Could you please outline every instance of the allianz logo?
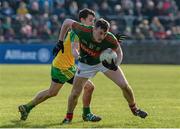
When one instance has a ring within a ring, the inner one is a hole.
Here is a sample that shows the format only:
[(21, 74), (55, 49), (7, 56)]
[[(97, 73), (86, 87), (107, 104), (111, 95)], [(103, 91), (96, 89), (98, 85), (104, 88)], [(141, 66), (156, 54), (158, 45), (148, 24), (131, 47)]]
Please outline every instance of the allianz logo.
[(32, 51), (28, 52), (16, 49), (7, 49), (6, 53), (5, 54), (5, 59), (17, 59), (24, 60), (28, 59), (32, 60), (36, 60), (36, 52)]
[(50, 58), (50, 52), (49, 50), (45, 48), (42, 48), (36, 51), (23, 51), (19, 49), (7, 49), (5, 53), (5, 57), (3, 57), (7, 60), (37, 60), (41, 62), (48, 62)]

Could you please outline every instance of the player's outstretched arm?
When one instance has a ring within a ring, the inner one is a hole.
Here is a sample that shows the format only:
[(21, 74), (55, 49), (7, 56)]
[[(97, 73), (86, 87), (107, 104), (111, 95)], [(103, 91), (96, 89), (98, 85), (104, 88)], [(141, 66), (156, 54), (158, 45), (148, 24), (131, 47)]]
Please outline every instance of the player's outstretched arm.
[(75, 22), (77, 22), (71, 19), (67, 19), (63, 22), (59, 36), (59, 40), (62, 41), (64, 41), (67, 31), (72, 28), (72, 24)]
[(75, 21), (71, 19), (67, 19), (63, 22), (59, 36), (59, 39), (56, 45), (53, 49), (53, 55), (56, 56), (61, 49), (62, 53), (64, 53), (64, 46), (63, 42), (65, 38), (67, 32), (72, 26), (73, 22), (75, 22)]

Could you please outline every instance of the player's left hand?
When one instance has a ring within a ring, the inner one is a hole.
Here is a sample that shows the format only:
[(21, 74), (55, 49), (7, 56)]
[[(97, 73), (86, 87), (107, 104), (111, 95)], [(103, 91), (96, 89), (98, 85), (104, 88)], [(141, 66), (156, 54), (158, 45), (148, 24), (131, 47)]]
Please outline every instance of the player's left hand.
[(118, 69), (118, 65), (117, 67), (116, 65), (113, 60), (113, 58), (110, 64), (106, 61), (107, 60), (102, 61), (103, 66), (109, 69), (110, 70), (116, 71)]
[(119, 42), (121, 42), (127, 38), (127, 36), (122, 34), (117, 33), (115, 36)]
[(53, 56), (56, 56), (61, 49), (63, 54), (64, 52), (64, 46), (63, 41), (61, 41), (59, 40), (55, 47), (53, 49)]

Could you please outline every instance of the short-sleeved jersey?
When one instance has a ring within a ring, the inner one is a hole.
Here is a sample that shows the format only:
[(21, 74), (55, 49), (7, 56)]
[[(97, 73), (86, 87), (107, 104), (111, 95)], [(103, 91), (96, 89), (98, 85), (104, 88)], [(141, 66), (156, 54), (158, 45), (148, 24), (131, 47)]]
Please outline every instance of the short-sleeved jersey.
[(79, 38), (80, 48), (80, 55), (81, 57), (79, 61), (86, 64), (91, 65), (95, 65), (99, 63), (100, 63), (100, 58), (99, 60), (100, 53), (104, 50), (108, 48), (112, 48), (113, 50), (117, 49), (118, 45), (118, 42), (114, 35), (112, 33), (108, 32), (107, 35), (104, 40), (100, 43), (98, 43), (93, 40), (93, 36), (92, 33), (93, 27), (91, 26), (86, 26), (80, 23), (76, 22), (75, 21), (72, 25), (72, 31), (74, 31)]
[(69, 32), (68, 33), (64, 41), (64, 53), (63, 53), (60, 51), (54, 59), (52, 63), (53, 67), (55, 67), (61, 69), (67, 69), (71, 67), (75, 64), (75, 60), (73, 54), (72, 54), (71, 39), (73, 38), (70, 38), (71, 32), (71, 31)]

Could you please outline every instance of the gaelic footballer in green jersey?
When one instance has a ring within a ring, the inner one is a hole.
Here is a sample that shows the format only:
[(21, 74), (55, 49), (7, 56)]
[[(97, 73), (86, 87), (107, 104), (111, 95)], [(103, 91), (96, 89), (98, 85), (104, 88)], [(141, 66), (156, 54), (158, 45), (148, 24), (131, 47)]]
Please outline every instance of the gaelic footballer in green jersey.
[[(68, 107), (67, 114), (69, 113), (73, 113), (74, 110), (76, 106), (78, 98), (82, 90), (83, 86), (89, 78), (91, 78), (95, 76), (97, 72), (101, 72), (107, 77), (113, 81), (122, 91), (124, 96), (127, 101), (130, 108), (133, 114), (142, 118), (145, 118), (148, 114), (144, 111), (143, 111), (137, 107), (135, 99), (132, 88), (130, 86), (123, 72), (120, 67), (118, 67), (122, 60), (122, 51), (120, 45), (114, 35), (109, 32), (109, 28), (110, 26), (108, 22), (106, 20), (102, 19), (97, 20), (94, 27), (88, 27), (70, 19), (66, 19), (63, 24), (61, 29), (60, 36), (61, 41), (65, 35), (65, 33), (70, 28), (76, 33), (79, 38), (80, 48), (80, 61), (78, 64), (78, 71), (77, 71), (74, 79), (73, 86), (71, 93), (68, 100)], [(106, 62), (100, 62), (99, 58), (101, 51), (105, 50), (107, 48), (111, 48), (115, 50), (117, 54), (117, 61), (110, 64)], [(72, 119), (70, 120), (66, 117), (63, 121), (63, 123), (69, 123)]]
[[(108, 31), (105, 37), (102, 41), (104, 43), (99, 43), (94, 40), (92, 35), (93, 27), (91, 26), (86, 26), (76, 23), (75, 22), (72, 26), (72, 29), (76, 34), (79, 38), (80, 50), (80, 58), (80, 62), (85, 63), (89, 65), (95, 65), (99, 63), (100, 63), (99, 57), (101, 52), (106, 49), (109, 48), (111, 48), (115, 50), (117, 49), (119, 43), (118, 42), (114, 35)], [(99, 37), (98, 41), (101, 41), (101, 37)], [(87, 58), (82, 58), (85, 57)]]

